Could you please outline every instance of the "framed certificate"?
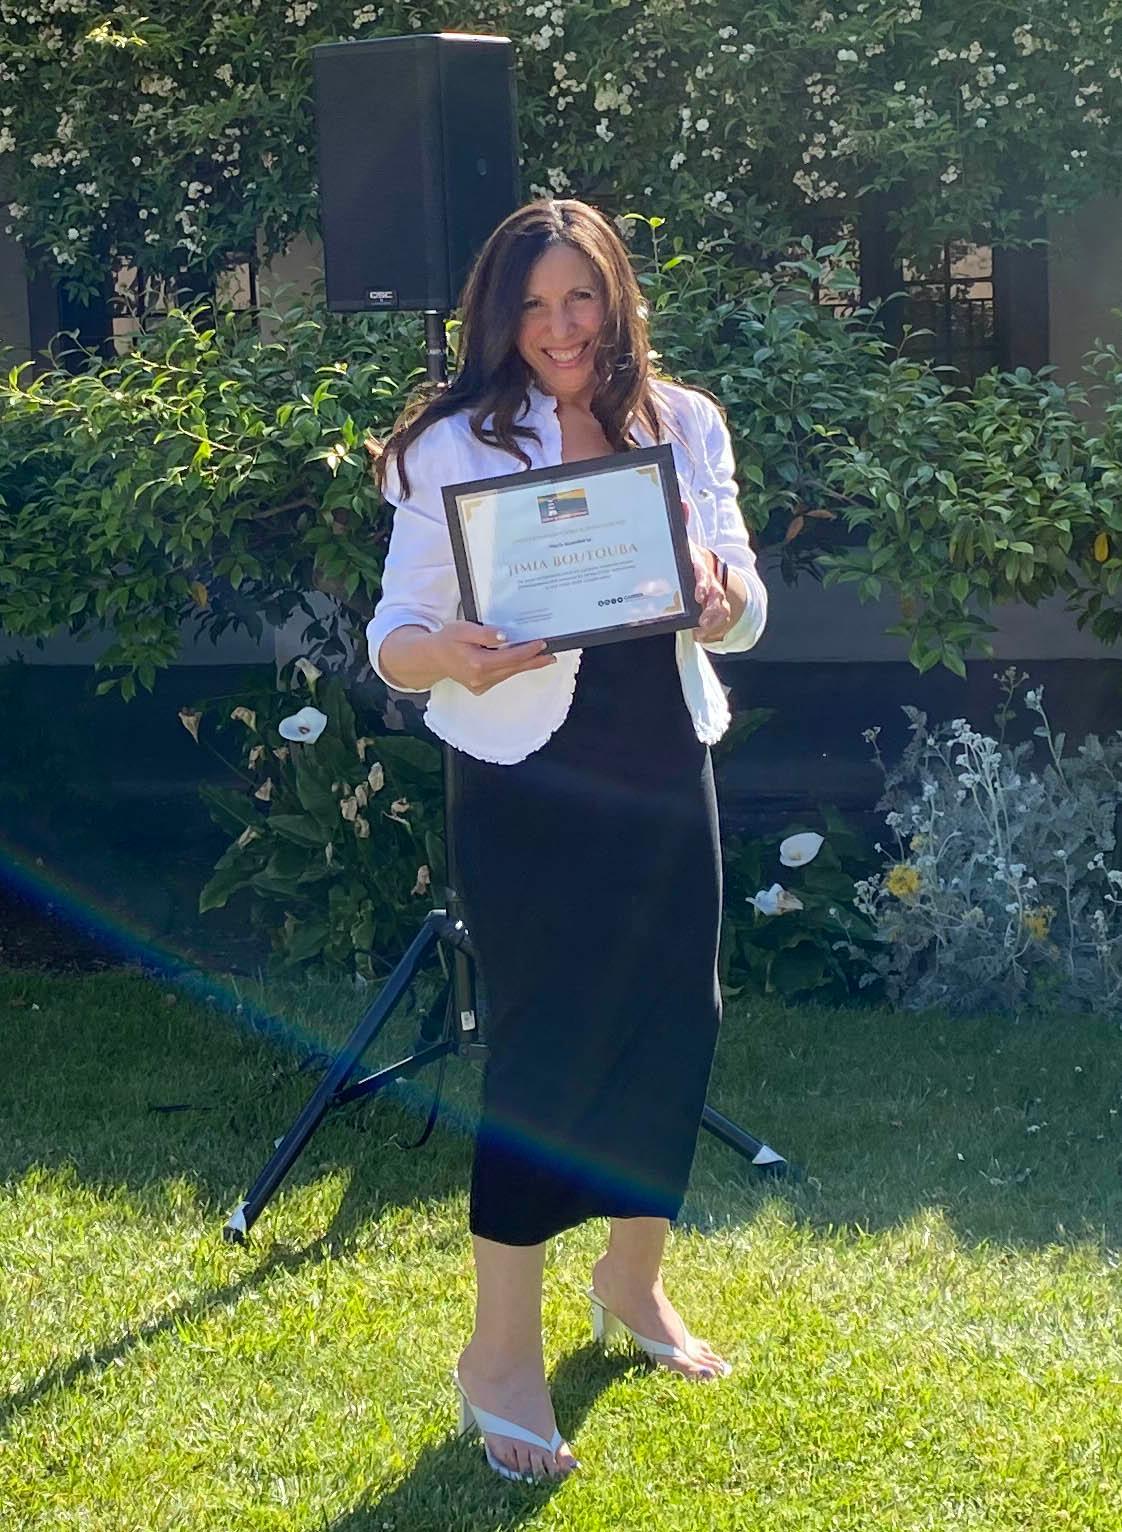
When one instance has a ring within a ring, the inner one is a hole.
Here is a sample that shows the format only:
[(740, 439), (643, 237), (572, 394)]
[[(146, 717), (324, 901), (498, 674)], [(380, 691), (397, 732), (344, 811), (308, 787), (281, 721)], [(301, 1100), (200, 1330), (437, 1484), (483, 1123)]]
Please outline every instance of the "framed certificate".
[(443, 494), (466, 619), (502, 628), (512, 642), (544, 638), (550, 652), (695, 627), (700, 614), (672, 450), (668, 443), (619, 454), (444, 487)]

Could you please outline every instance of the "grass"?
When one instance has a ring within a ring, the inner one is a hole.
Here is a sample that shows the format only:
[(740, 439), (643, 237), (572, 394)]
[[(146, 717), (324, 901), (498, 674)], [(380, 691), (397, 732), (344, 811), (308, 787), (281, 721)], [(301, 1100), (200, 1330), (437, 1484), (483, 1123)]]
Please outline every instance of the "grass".
[(452, 1065), (450, 1111), (424, 1150), (402, 1150), (423, 1121), (423, 1090), (342, 1113), (320, 1131), (242, 1250), (222, 1243), (220, 1227), (311, 1088), (293, 1044), (338, 1041), (359, 1003), (347, 989), (297, 986), (279, 996), (280, 1038), (256, 1035), (224, 991), (190, 997), (135, 975), (0, 977), (0, 1526), (13, 1532), (274, 1532), (496, 1532), (507, 1528), (682, 1529), (1110, 1529), (1122, 1527), (1122, 1300), (1119, 1285), (1122, 1030), (1107, 1021), (1057, 1019), (1050, 1027), (752, 1004), (729, 1010), (711, 1100), (808, 1168), (802, 1185), (758, 1182), (716, 1141), (702, 1140), (684, 1229), (672, 1239), (666, 1278), (691, 1323), (736, 1361), (731, 1379), (704, 1389), (591, 1347), (581, 1287), (603, 1231), (590, 1224), (553, 1244), (546, 1277), (547, 1357), (560, 1419), (585, 1468), (557, 1490), (506, 1485), (485, 1470), (478, 1447), (454, 1438), (449, 1368), (470, 1324), (472, 1293), (464, 1198), (475, 1073)]

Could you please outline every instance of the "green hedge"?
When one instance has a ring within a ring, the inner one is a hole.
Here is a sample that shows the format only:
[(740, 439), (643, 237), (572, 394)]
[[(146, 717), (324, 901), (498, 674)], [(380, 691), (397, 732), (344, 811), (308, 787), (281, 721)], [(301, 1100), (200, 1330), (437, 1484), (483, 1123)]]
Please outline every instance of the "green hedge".
[[(264, 341), (245, 320), (176, 313), (124, 358), (92, 362), (84, 373), (15, 371), (0, 387), (0, 627), (17, 636), (110, 627), (116, 638), (99, 663), (128, 692), (176, 659), (185, 618), (217, 634), (233, 623), (251, 628), (306, 610), (314, 652), (338, 656), (376, 601), (389, 520), (368, 475), (362, 438), (389, 426), (418, 375), (418, 322), (400, 316), (339, 321), (301, 305), (284, 315), (275, 338)], [(1119, 635), (1118, 587), (1122, 574), (1122, 359), (1109, 347), (1088, 364), (1104, 399), (1102, 427), (1091, 427), (1076, 413), (1087, 392), (1042, 373), (986, 374), (970, 390), (954, 389), (929, 365), (895, 355), (862, 314), (845, 322), (812, 302), (808, 285), (830, 260), (836, 282), (853, 283), (841, 249), (809, 250), (781, 270), (747, 275), (723, 254), (686, 249), (652, 218), (638, 263), (663, 367), (714, 389), (727, 408), (737, 449), (745, 515), (766, 544), (779, 550), (788, 575), (823, 566), (827, 579), (855, 581), (862, 599), (899, 595), (912, 660), (921, 670), (940, 662), (959, 672), (971, 643), (984, 650), (988, 608), (997, 601), (1036, 601), (1061, 590), (1106, 642)], [(317, 625), (304, 594), (317, 588), (339, 597), (338, 622)]]

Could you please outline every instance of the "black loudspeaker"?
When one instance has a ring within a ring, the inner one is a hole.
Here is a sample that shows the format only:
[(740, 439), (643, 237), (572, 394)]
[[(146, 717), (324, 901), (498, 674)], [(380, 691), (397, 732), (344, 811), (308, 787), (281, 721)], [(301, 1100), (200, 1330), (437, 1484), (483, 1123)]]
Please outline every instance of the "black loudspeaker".
[(390, 309), (449, 311), (456, 306), (471, 263), (494, 227), (520, 203), (513, 46), (508, 38), (445, 34), (424, 34), (315, 46), (313, 53), (318, 138), (320, 201), (328, 308), (343, 312)]

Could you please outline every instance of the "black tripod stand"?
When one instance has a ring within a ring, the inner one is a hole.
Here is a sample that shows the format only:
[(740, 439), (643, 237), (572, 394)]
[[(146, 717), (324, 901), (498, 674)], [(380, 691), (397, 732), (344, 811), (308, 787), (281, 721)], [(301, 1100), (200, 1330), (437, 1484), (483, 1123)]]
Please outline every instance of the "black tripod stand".
[[(371, 1095), (453, 1053), (466, 1058), (486, 1058), (487, 1050), (480, 1024), (470, 938), (463, 915), (453, 829), (459, 800), (459, 769), (454, 751), (444, 748), (444, 812), (447, 872), (445, 909), (430, 912), (417, 935), (284, 1136), (243, 1201), (238, 1204), (224, 1226), (224, 1238), (241, 1244), (328, 1111)], [(450, 954), (449, 977), (427, 1015), (413, 1053), (380, 1071), (355, 1079), (366, 1051), (400, 1003), (420, 969), (442, 946)], [(724, 1143), (741, 1154), (762, 1174), (797, 1178), (799, 1172), (773, 1149), (707, 1105), (701, 1124)], [(445, 314), (429, 310), (426, 314), (426, 368), (430, 381), (446, 381)]]

